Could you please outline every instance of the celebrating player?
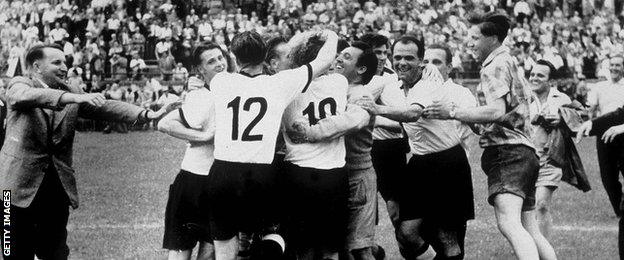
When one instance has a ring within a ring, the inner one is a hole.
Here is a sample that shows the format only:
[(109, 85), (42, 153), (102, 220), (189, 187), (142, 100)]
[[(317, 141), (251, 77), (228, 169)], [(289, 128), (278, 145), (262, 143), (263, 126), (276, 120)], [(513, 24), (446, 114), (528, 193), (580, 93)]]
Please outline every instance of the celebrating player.
[[(272, 76), (262, 75), (263, 63), (266, 53), (266, 45), (260, 35), (254, 32), (244, 32), (235, 36), (231, 44), (231, 49), (241, 69), (239, 73), (219, 73), (209, 82), (215, 99), (215, 161), (212, 166), (209, 177), (209, 195), (211, 214), (211, 230), (214, 239), (217, 259), (235, 259), (238, 251), (237, 235), (239, 231), (261, 232), (263, 228), (275, 225), (279, 216), (279, 197), (276, 190), (276, 173), (272, 165), (276, 141), (282, 115), (286, 107), (298, 94), (306, 91), (312, 79), (326, 71), (335, 56), (338, 37), (333, 31), (323, 31), (325, 43), (314, 60), (296, 69), (282, 71)], [(267, 238), (281, 239), (274, 235), (267, 235)]]

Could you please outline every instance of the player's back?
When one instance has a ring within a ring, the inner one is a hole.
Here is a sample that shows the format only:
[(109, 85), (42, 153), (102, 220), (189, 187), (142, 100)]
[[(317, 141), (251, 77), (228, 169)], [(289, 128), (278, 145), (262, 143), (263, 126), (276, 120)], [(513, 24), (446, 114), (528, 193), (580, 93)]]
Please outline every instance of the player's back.
[(215, 159), (233, 162), (270, 164), (272, 162), (281, 118), (285, 108), (298, 93), (304, 92), (309, 84), (312, 73), (310, 65), (306, 65), (296, 69), (283, 71), (271, 76), (266, 75), (250, 76), (243, 73), (218, 73), (210, 83), (215, 102), (215, 150), (214, 155)]
[(345, 153), (344, 138), (341, 137), (323, 142), (313, 143), (303, 143), (299, 144), (293, 143), (287, 133), (294, 123), (301, 120), (306, 120), (310, 126), (315, 125), (320, 120), (328, 116), (340, 114), (346, 110), (348, 82), (345, 77), (339, 74), (330, 74), (319, 77), (313, 80), (306, 92), (297, 96), (287, 107), (282, 119), (283, 127), (285, 128), (284, 135), (287, 150), (285, 160), (302, 167), (306, 167), (320, 169), (330, 169), (343, 167), (345, 164)]

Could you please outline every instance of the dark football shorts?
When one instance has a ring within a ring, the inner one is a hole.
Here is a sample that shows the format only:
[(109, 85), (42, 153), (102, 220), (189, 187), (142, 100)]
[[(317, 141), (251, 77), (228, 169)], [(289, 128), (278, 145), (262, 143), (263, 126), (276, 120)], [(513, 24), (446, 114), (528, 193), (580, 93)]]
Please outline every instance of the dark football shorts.
[(279, 187), (277, 181), (277, 172), (274, 165), (270, 164), (240, 163), (215, 160), (209, 174), (209, 194), (208, 198), (210, 210), (210, 224), (212, 235), (215, 240), (229, 240), (240, 232), (252, 233), (261, 232), (268, 228), (276, 225), (279, 221), (281, 205)]
[(194, 174), (181, 169), (169, 189), (169, 195), (165, 215), (165, 229), (163, 241), (163, 248), (171, 250), (187, 250), (192, 249), (199, 242), (212, 242), (209, 225), (209, 208), (207, 202), (207, 192), (208, 176)]
[(338, 251), (344, 247), (344, 239), (346, 232), (348, 187), (347, 171), (343, 168), (330, 169), (326, 170), (302, 167), (288, 162), (284, 166), (283, 176), (284, 198), (286, 202), (287, 228), (290, 239), (295, 247), (312, 248), (324, 248)]
[(488, 178), (488, 189), (489, 193), (488, 200), (489, 204), (494, 205), (494, 199), (497, 194), (508, 193), (514, 194), (524, 199), (522, 210), (526, 212), (535, 208), (535, 185), (538, 177), (539, 169), (539, 160), (533, 149), (524, 145), (500, 145), (485, 148), (481, 158), (481, 162), (482, 168)]

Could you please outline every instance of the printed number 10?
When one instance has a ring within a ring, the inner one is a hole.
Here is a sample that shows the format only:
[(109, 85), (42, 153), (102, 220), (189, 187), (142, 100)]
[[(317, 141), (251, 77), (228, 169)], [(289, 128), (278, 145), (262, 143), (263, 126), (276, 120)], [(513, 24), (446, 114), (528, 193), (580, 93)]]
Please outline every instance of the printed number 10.
[(315, 113), (315, 106), (314, 102), (310, 102), (308, 106), (302, 112), (303, 115), (308, 117), (309, 122), (310, 126), (317, 124), (320, 119), (322, 119), (326, 118), (326, 111), (325, 109), (328, 104), (330, 107), (330, 111), (332, 115), (336, 115), (336, 111), (337, 107), (336, 101), (333, 98), (329, 97), (331, 98), (326, 98), (319, 102), (318, 107), (319, 114), (319, 118), (316, 118)]

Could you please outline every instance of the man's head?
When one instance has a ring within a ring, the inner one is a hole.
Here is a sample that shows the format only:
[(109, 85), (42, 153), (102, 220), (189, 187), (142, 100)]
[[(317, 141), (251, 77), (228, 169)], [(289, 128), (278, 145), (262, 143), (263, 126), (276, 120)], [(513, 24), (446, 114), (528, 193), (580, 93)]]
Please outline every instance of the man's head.
[(445, 81), (449, 78), (449, 74), (452, 68), (451, 62), (452, 60), (452, 54), (449, 47), (445, 45), (439, 44), (433, 44), (428, 47), (425, 51), (423, 60), (422, 64), (431, 64), (437, 67), (439, 71), (442, 75)]
[(276, 73), (289, 68), (288, 54), (290, 51), (287, 41), (283, 36), (278, 36), (270, 39), (267, 43), (267, 55), (265, 61), (268, 66), (271, 73)]
[(37, 45), (28, 49), (26, 56), (26, 64), (33, 76), (38, 78), (50, 86), (55, 86), (64, 85), (67, 74), (67, 69), (65, 56), (61, 47), (55, 44), (49, 44), (47, 45)]
[(544, 93), (550, 90), (551, 85), (553, 80), (556, 79), (556, 70), (553, 64), (546, 60), (540, 59), (536, 63), (532, 68), (529, 75), (529, 82), (531, 85), (533, 91), (538, 94)]
[(231, 51), (236, 57), (238, 64), (242, 67), (249, 66), (249, 65), (253, 66), (262, 64), (266, 56), (267, 49), (266, 44), (260, 35), (255, 32), (247, 31), (242, 33), (238, 34), (232, 39), (231, 46)]
[(377, 73), (381, 73), (385, 64), (386, 60), (388, 56), (389, 49), (388, 48), (388, 39), (386, 36), (378, 34), (369, 33), (362, 36), (360, 40), (368, 44), (372, 47), (375, 54), (378, 60), (378, 68)]
[(613, 56), (610, 60), (610, 71), (612, 80), (615, 82), (619, 81), (624, 75), (624, 56), (620, 55), (615, 55), (617, 56)]
[(424, 56), (424, 44), (413, 35), (405, 35), (398, 39), (392, 46), (393, 60), (393, 66), (397, 74), (398, 78), (407, 84), (414, 84), (421, 76), (421, 71), (420, 66), (421, 61)]
[(469, 21), (472, 25), (469, 30), (466, 44), (469, 49), (472, 50), (477, 59), (482, 61), (494, 50), (500, 46), (506, 37), (510, 26), (509, 18), (506, 15), (493, 12), (482, 15), (475, 15), (470, 18)]
[(212, 78), (218, 73), (226, 70), (228, 66), (227, 58), (225, 57), (223, 52), (218, 45), (212, 44), (198, 45), (193, 51), (193, 56), (192, 54), (191, 59), (192, 66), (194, 71), (202, 77), (206, 83), (209, 83)]
[(334, 69), (334, 72), (339, 73), (346, 77), (350, 84), (360, 84), (364, 85), (368, 84), (376, 72), (378, 61), (370, 45), (360, 41), (356, 41), (351, 44), (351, 46), (344, 49), (335, 60), (333, 65)]

